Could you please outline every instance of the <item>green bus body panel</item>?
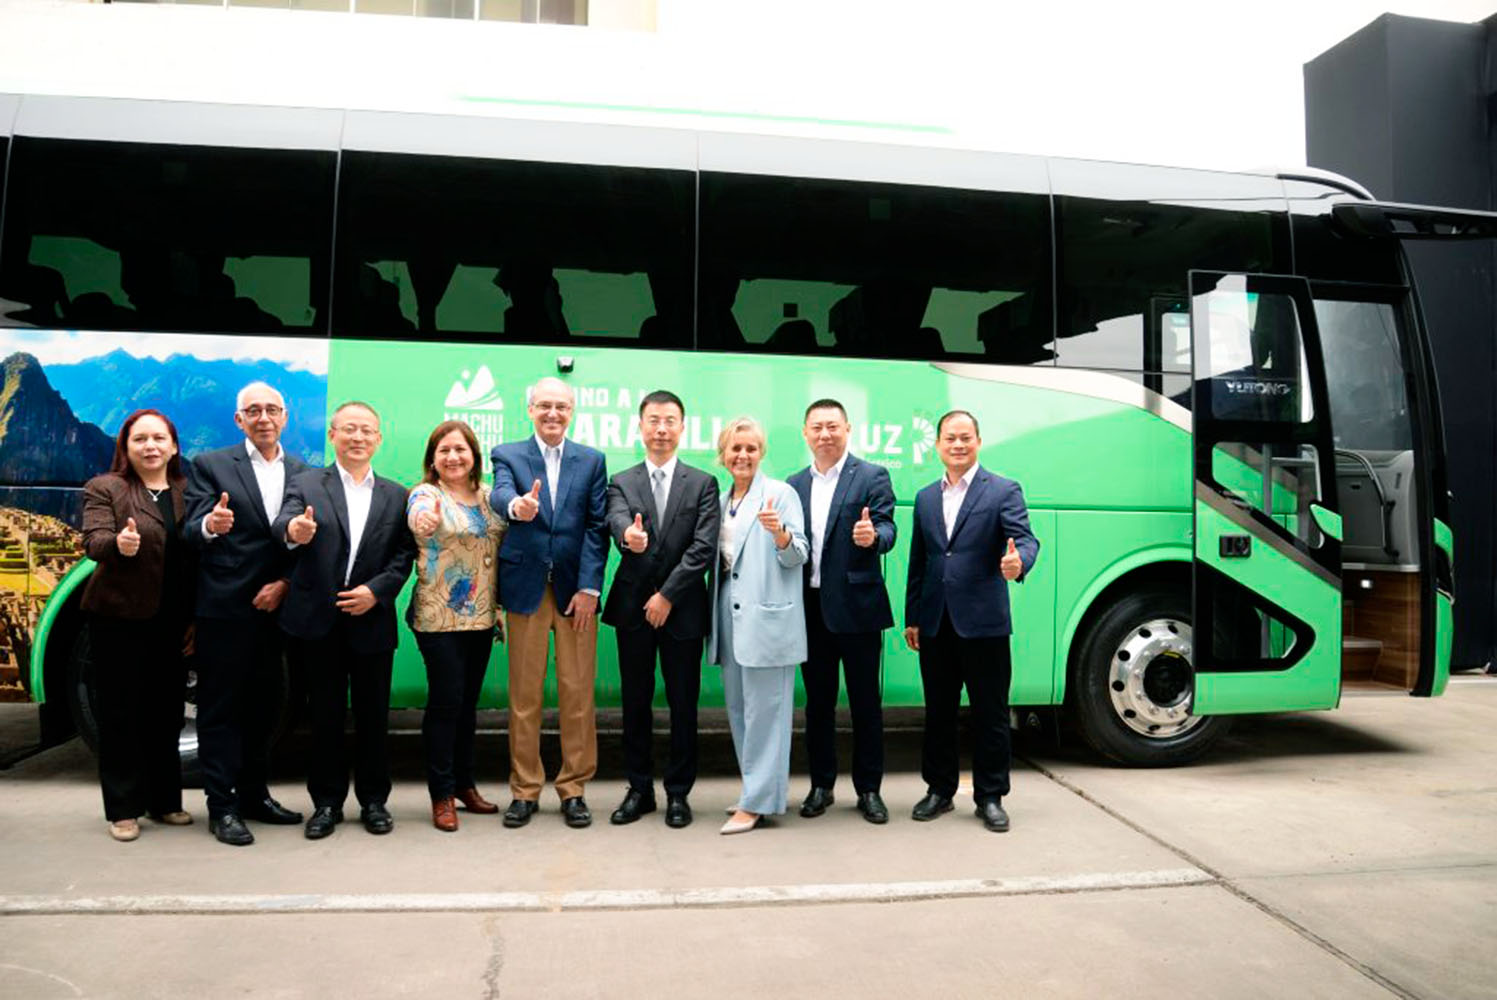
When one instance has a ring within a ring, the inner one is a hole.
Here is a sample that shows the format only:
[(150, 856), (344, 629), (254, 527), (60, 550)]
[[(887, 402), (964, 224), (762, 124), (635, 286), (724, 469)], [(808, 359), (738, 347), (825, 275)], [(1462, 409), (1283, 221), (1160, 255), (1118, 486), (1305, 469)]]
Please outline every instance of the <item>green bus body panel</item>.
[[(606, 452), (610, 475), (643, 460), (635, 423), (640, 395), (660, 386), (675, 388), (686, 400), (687, 420), (679, 457), (726, 480), (715, 460), (715, 431), (734, 415), (753, 414), (767, 426), (766, 473), (782, 480), (810, 460), (800, 432), (804, 406), (811, 399), (832, 395), (847, 405), (853, 425), (852, 451), (889, 469), (896, 495), (899, 541), (883, 562), (897, 625), (883, 636), (885, 704), (922, 704), (917, 656), (902, 643), (903, 611), (914, 494), (943, 473), (933, 448), (935, 419), (950, 407), (972, 408), (982, 422), (984, 467), (1021, 482), (1041, 549), (1039, 561), (1026, 581), (1009, 587), (1015, 617), (1013, 703), (1049, 704), (1062, 693), (1066, 649), (1056, 643), (1063, 622), (1074, 632), (1081, 595), (1095, 595), (1107, 582), (1093, 579), (1113, 568), (1119, 573), (1149, 560), (1142, 550), (1179, 543), (1189, 521), (1189, 434), (1143, 408), (1078, 392), (965, 377), (922, 362), (807, 359), (727, 354), (428, 343), (422, 345), (334, 340), (329, 351), (329, 408), (348, 398), (366, 399), (380, 411), (385, 436), (375, 470), (407, 484), (418, 479), (426, 435), (441, 419), (465, 419), (475, 427), (485, 453), (497, 442), (523, 439), (533, 432), (524, 407), (524, 387), (556, 368), (559, 354), (572, 357), (578, 402), (570, 437)], [(425, 702), (425, 671), (412, 637), (403, 630), (392, 689), (392, 705), (415, 708)], [(613, 633), (600, 629), (597, 686), (600, 704), (617, 704), (619, 685)], [(503, 706), (506, 681), (506, 649), (497, 646), (482, 704)], [(711, 666), (704, 668), (702, 705), (722, 705), (720, 678)], [(482, 367), (493, 384), (480, 403), (466, 403), (466, 390)], [(1062, 521), (1090, 515), (1076, 545), (1063, 541)], [(610, 553), (604, 593), (619, 558)], [(555, 700), (554, 681), (548, 680), (547, 699)], [(409, 584), (398, 605), (403, 615)]]
[(1453, 568), (1454, 554), (1453, 532), (1449, 525), (1437, 518), (1433, 520), (1433, 533), (1435, 545), (1445, 552)]
[(1203, 502), (1196, 501), (1196, 556), (1201, 562), (1217, 568), (1248, 589), (1291, 611), (1310, 625), (1315, 636), (1311, 646), (1293, 667), (1282, 671), (1210, 671), (1210, 643), (1197, 641), (1194, 652), (1197, 669), (1193, 711), (1205, 715), (1334, 708), (1340, 694), (1342, 599), (1340, 589), (1254, 535), (1250, 557), (1223, 559), (1219, 554), (1219, 540), (1223, 535), (1243, 533), (1243, 528)]
[(1323, 533), (1337, 541), (1343, 541), (1343, 520), (1340, 514), (1316, 504), (1311, 504), (1310, 511), (1316, 525)]
[[(1453, 648), (1453, 596), (1437, 588), (1435, 598), (1435, 671), (1430, 696), (1440, 696), (1448, 686)], [(1449, 525), (1437, 518), (1433, 520), (1434, 544), (1443, 551), (1452, 569), (1454, 564), (1454, 550), (1453, 533)]]
[(46, 702), (45, 677), (45, 661), (47, 644), (54, 622), (74, 591), (90, 576), (96, 565), (94, 561), (85, 557), (73, 566), (58, 583), (46, 601), (36, 627), (29, 667), (30, 671), (32, 698), (39, 703)]
[(1191, 520), (1188, 512), (1123, 512), (1070, 510), (1059, 512), (1056, 544), (1066, 552), (1060, 566), (1055, 607), (1065, 620), (1056, 645), (1056, 658), (1053, 667), (1054, 686), (1048, 700), (1057, 705), (1065, 701), (1070, 653), (1083, 620), (1101, 592), (1129, 573), (1148, 567), (1168, 564), (1178, 568), (1187, 583), (1181, 594), (1188, 598), (1188, 575), (1192, 553), (1190, 545)]

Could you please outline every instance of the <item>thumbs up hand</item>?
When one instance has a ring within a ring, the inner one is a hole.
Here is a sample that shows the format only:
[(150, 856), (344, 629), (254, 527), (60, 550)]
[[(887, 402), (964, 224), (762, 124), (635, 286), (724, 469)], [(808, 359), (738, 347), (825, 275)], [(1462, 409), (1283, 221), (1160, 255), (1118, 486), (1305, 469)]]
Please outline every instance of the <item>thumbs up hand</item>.
[(302, 545), (310, 543), (314, 538), (316, 531), (316, 526), (313, 507), (308, 505), (303, 512), (292, 519), (287, 526), (287, 534), (289, 539), (296, 544)]
[(859, 520), (854, 523), (852, 535), (855, 544), (865, 548), (872, 547), (878, 539), (871, 517), (870, 508), (863, 506)]
[(1011, 581), (1017, 579), (1023, 570), (1022, 559), (1016, 548), (1013, 538), (1009, 538), (1007, 542), (1007, 548), (1000, 562), (1000, 571), (1006, 580)]
[(429, 538), (435, 533), (441, 522), (441, 502), (439, 497), (435, 499), (433, 509), (421, 509), (416, 511), (412, 519), (412, 531), (418, 538)]
[(624, 543), (630, 552), (637, 554), (643, 554), (648, 547), (649, 539), (648, 533), (643, 529), (642, 514), (636, 513), (632, 524), (626, 528), (623, 534)]
[(135, 556), (139, 549), (141, 540), (134, 517), (127, 518), (125, 527), (116, 535), (116, 543), (117, 549), (122, 556), (129, 557)]
[(229, 494), (224, 491), (207, 517), (207, 530), (214, 535), (220, 535), (228, 533), (233, 528), (234, 518), (233, 512), (229, 505)]
[(779, 514), (775, 509), (773, 496), (767, 496), (765, 501), (757, 516), (760, 523), (765, 529), (771, 533), (777, 548), (784, 549), (789, 545), (791, 538), (790, 532), (784, 529)]
[(520, 496), (512, 503), (512, 513), (514, 518), (521, 521), (531, 521), (538, 515), (540, 508), (539, 500), (541, 485), (541, 481), (536, 478), (529, 493)]

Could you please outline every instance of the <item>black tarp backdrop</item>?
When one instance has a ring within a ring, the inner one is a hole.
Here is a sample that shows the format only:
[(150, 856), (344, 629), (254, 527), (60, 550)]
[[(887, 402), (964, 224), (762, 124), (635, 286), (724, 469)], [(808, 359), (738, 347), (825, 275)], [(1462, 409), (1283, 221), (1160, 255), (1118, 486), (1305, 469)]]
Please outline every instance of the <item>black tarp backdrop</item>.
[[(1386, 14), (1305, 65), (1307, 162), (1358, 179), (1380, 200), (1492, 211), (1497, 190), (1497, 14), (1477, 24), (1461, 24)], [(1497, 240), (1407, 245), (1430, 335), (1442, 398), (1455, 536), (1456, 629), (1452, 665), (1457, 668), (1479, 667), (1497, 662), (1497, 347)]]

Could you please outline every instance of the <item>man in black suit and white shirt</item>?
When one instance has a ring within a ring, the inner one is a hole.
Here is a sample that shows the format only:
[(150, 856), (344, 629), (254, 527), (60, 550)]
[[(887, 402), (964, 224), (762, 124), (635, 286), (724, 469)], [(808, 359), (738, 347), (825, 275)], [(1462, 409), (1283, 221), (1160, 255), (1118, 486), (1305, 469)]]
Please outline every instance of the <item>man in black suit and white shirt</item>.
[(667, 826), (682, 828), (693, 819), (688, 800), (697, 773), (697, 717), (704, 639), (710, 628), (710, 609), (705, 580), (717, 553), (720, 522), (718, 486), (713, 476), (679, 462), (676, 453), (684, 427), (684, 405), (676, 394), (660, 389), (642, 398), (638, 422), (647, 451), (646, 461), (614, 475), (607, 490), (607, 526), (622, 554), (601, 619), (616, 630), (623, 708), (623, 740), (629, 789), (609, 821), (625, 825), (656, 809), (652, 757), (652, 711), (657, 653), (670, 709), (670, 754), (664, 775)]
[(298, 641), (300, 658), (307, 668), (313, 744), (307, 784), (315, 808), (304, 829), (309, 840), (326, 837), (340, 821), (349, 783), (343, 744), (345, 709), (351, 699), (356, 729), (355, 789), (364, 826), (370, 833), (385, 834), (394, 827), (386, 802), (391, 788), (387, 732), (393, 654), (398, 642), (395, 600), (410, 573), (416, 549), (405, 516), (406, 488), (373, 473), (370, 462), (381, 441), (379, 416), (368, 403), (346, 402), (335, 411), (328, 426), (337, 461), (331, 468), (308, 470), (293, 478), (272, 531), (297, 552), (289, 594), (281, 614), (281, 628)]
[(894, 624), (879, 558), (895, 545), (894, 496), (888, 471), (848, 453), (850, 428), (844, 407), (834, 399), (822, 399), (809, 404), (802, 431), (813, 456), (813, 464), (789, 477), (788, 482), (798, 493), (808, 522), (812, 558), (805, 565), (805, 599), (808, 657), (801, 670), (806, 696), (806, 742), (812, 786), (800, 809), (802, 817), (821, 816), (832, 803), (836, 773), (835, 720), (840, 664), (845, 675), (854, 736), (852, 775), (858, 810), (869, 823), (886, 824), (889, 815), (880, 794), (884, 758), (879, 664), (883, 630)]
[(239, 847), (254, 842), (244, 819), (289, 825), (302, 823), (302, 814), (285, 809), (270, 795), (267, 785), (269, 727), (277, 707), (271, 697), (281, 689), (282, 636), (275, 616), (288, 590), (292, 555), (272, 534), (271, 525), (283, 506), (287, 481), (307, 468), (304, 462), (284, 452), (279, 440), (289, 417), (282, 395), (267, 383), (255, 382), (238, 391), (234, 419), (245, 440), (198, 456), (190, 465), (183, 539), (199, 553), (196, 595), (197, 725), (210, 832), (223, 843)]

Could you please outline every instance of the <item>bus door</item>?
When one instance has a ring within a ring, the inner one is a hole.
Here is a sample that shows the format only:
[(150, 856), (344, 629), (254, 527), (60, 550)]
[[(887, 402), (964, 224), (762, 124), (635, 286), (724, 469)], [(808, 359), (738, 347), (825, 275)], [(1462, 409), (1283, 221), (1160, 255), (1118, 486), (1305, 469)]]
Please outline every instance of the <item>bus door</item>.
[[(1345, 526), (1343, 552), (1349, 619), (1345, 676), (1426, 696), (1441, 694), (1448, 682), (1453, 639), (1453, 542), (1443, 431), (1432, 355), (1405, 261), (1403, 286), (1382, 288), (1327, 281), (1312, 286), (1326, 349), (1338, 443), (1338, 466)], [(1342, 238), (1373, 243), (1483, 240), (1497, 237), (1497, 212), (1344, 199), (1330, 206), (1331, 222)]]
[(1193, 463), (1193, 662), (1196, 675), (1192, 712), (1223, 714), (1335, 707), (1340, 694), (1342, 619), (1340, 536), (1334, 449), (1322, 353), (1309, 286), (1302, 278), (1191, 271), (1189, 280), (1192, 352)]

